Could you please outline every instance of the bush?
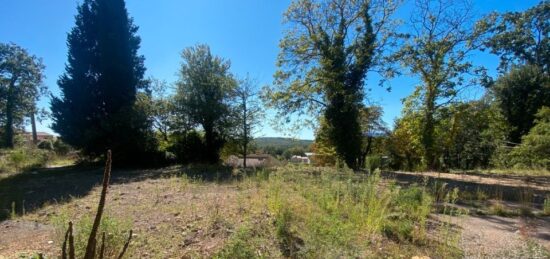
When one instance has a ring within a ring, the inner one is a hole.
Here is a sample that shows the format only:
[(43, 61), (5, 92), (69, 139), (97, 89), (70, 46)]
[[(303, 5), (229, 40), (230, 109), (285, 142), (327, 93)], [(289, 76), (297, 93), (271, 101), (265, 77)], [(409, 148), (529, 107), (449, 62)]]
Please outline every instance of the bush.
[(380, 169), (382, 165), (382, 161), (381, 157), (377, 155), (372, 155), (374, 156), (367, 156), (366, 159), (366, 169), (367, 169), (369, 173), (373, 173), (376, 169)]
[(49, 151), (45, 150), (31, 148), (25, 147), (22, 147), (11, 150), (7, 150), (0, 154), (0, 173), (12, 173), (21, 171), (30, 170), (37, 168), (46, 166), (47, 162), (52, 158), (53, 153)]
[(191, 131), (183, 135), (182, 133), (175, 135), (175, 143), (167, 150), (176, 156), (178, 162), (184, 164), (195, 163), (199, 163), (204, 161), (205, 157), (204, 158), (205, 147), (202, 136), (198, 132), (194, 131)]
[(65, 143), (60, 139), (57, 139), (53, 144), (56, 154), (61, 155), (63, 156), (68, 154), (72, 149), (71, 146)]
[(52, 151), (54, 150), (54, 145), (52, 140), (50, 140), (46, 139), (38, 143), (37, 147), (40, 149)]
[(521, 145), (518, 146), (510, 152), (511, 159), (516, 167), (524, 167), (536, 169), (550, 169), (550, 107), (542, 107), (536, 115), (535, 125), (527, 135), (523, 136)]

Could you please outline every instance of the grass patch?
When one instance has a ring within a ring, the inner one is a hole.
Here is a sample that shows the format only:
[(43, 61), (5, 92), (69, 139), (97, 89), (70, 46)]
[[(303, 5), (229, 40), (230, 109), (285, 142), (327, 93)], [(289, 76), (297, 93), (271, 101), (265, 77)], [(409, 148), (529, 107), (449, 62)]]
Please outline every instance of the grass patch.
[[(103, 215), (98, 232), (98, 239), (100, 241), (101, 233), (105, 232), (106, 236), (105, 245), (105, 258), (116, 258), (128, 237), (128, 230), (132, 228), (131, 221), (112, 217), (108, 215)], [(85, 215), (74, 224), (74, 236), (75, 252), (76, 258), (83, 258), (88, 240), (93, 224), (93, 217), (91, 216)], [(52, 220), (55, 227), (56, 237), (59, 244), (63, 242), (67, 228), (67, 223), (72, 219), (67, 212), (64, 212), (56, 216)]]

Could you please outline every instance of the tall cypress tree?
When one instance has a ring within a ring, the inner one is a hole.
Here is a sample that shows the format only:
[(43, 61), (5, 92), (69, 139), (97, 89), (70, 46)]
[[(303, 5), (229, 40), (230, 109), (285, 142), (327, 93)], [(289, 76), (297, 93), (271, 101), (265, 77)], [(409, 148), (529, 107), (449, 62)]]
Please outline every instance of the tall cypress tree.
[(150, 148), (150, 120), (136, 109), (135, 102), (139, 90), (146, 87), (144, 76), (144, 57), (138, 54), (141, 39), (137, 35), (138, 28), (128, 16), (124, 0), (85, 0), (78, 8), (75, 26), (69, 34), (67, 42), (69, 51), (65, 73), (57, 80), (62, 93), (61, 97), (52, 98), (51, 108), (54, 120), (53, 129), (60, 134), (62, 139), (73, 146), (81, 149), (87, 155), (94, 157), (104, 153), (105, 149), (112, 149), (114, 157), (129, 158)]

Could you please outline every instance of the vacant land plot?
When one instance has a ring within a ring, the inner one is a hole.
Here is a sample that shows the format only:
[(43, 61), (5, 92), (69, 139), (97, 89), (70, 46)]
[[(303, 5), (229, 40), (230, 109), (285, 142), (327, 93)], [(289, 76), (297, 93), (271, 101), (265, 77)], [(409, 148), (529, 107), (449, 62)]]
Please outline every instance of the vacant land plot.
[[(496, 215), (473, 215), (478, 209), (470, 203), (460, 200), (460, 189), (441, 189), (442, 194), (426, 181), (417, 183), (385, 179), (377, 174), (369, 176), (323, 168), (287, 167), (275, 170), (244, 173), (225, 169), (173, 167), (155, 170), (114, 170), (108, 195), (106, 213), (102, 227), (117, 248), (113, 247), (107, 249), (117, 250), (130, 228), (134, 233), (128, 257), (139, 258), (211, 257), (234, 258), (267, 257), (271, 258), (370, 257), (410, 258), (414, 256), (428, 256), (432, 258), (476, 257), (480, 258), (493, 257), (545, 258), (550, 248), (550, 219), (543, 216), (541, 209), (532, 208), (537, 214), (530, 217), (503, 217)], [(55, 168), (11, 176), (0, 180), (0, 203), (4, 220), (0, 222), (0, 257), (10, 258), (41, 253), (49, 257), (59, 255), (63, 235), (69, 220), (76, 223), (77, 250), (82, 246), (99, 198), (100, 169)], [(502, 200), (503, 208), (512, 210), (515, 203)]]

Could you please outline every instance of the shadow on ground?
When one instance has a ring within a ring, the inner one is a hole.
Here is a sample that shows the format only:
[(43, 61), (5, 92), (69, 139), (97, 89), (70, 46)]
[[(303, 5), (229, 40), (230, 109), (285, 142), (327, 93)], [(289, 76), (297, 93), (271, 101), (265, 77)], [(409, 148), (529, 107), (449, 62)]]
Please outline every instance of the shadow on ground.
[[(79, 197), (86, 196), (92, 189), (100, 184), (103, 176), (103, 168), (97, 167), (92, 168), (86, 167), (69, 166), (56, 168), (40, 169), (30, 172), (26, 172), (9, 176), (4, 178), (0, 178), (0, 221), (7, 219), (13, 213), (19, 215), (32, 212), (40, 208), (45, 205), (53, 203), (63, 203), (74, 197)], [(230, 168), (223, 167), (205, 166), (182, 167), (174, 166), (160, 169), (114, 169), (111, 178), (111, 184), (116, 184), (133, 182), (185, 174), (189, 177), (209, 181), (223, 182), (235, 179)]]
[[(458, 179), (440, 178), (418, 174), (404, 174), (396, 172), (387, 172), (383, 174), (383, 176), (390, 179), (395, 179), (401, 184), (423, 183), (426, 181), (429, 186), (440, 186), (445, 184), (445, 190), (451, 190), (454, 188), (458, 188), (460, 192), (467, 192), (474, 193), (478, 191), (482, 191), (487, 194), (489, 198), (498, 199), (505, 201), (518, 202), (524, 202), (531, 203), (536, 207), (541, 208), (547, 196), (550, 192), (524, 186), (516, 186), (504, 185), (489, 183), (491, 184), (477, 182), (465, 181)], [(536, 181), (530, 180), (531, 183), (539, 183), (544, 184), (548, 183), (548, 177), (539, 177)], [(533, 179), (537, 177), (530, 177)]]

